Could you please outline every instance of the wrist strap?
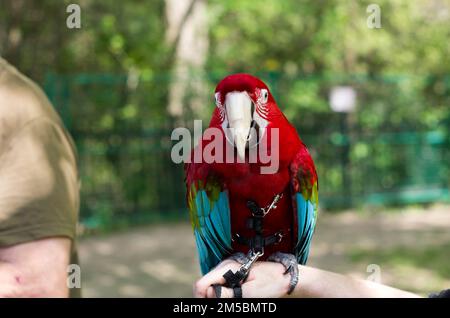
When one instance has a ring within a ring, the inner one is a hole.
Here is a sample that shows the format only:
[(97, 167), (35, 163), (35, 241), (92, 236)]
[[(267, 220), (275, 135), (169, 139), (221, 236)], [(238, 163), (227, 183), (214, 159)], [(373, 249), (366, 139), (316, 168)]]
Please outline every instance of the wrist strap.
[[(233, 297), (236, 298), (242, 298), (242, 288), (239, 284), (238, 286), (233, 287)], [(218, 284), (214, 284), (213, 287), (215, 292), (216, 298), (221, 298), (222, 292), (222, 286)]]
[(244, 297), (242, 295), (242, 288), (241, 286), (237, 286), (233, 288), (234, 296), (234, 298), (240, 298)]

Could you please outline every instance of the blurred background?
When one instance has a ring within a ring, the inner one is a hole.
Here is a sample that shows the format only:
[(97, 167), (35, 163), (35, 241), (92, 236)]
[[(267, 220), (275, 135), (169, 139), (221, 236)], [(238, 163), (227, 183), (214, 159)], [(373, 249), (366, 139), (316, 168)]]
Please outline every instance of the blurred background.
[[(279, 105), (309, 148), (316, 164), (320, 182), (320, 213), (309, 265), (367, 279), (377, 267), (381, 272), (381, 282), (425, 295), (450, 286), (450, 0), (388, 1), (296, 1), (194, 0), (114, 1), (0, 0), (0, 55), (41, 85), (63, 119), (78, 147), (82, 188), (80, 242), (84, 296), (159, 297), (192, 296), (192, 284), (200, 275), (192, 233), (184, 197), (183, 167), (170, 161), (171, 133), (176, 126), (192, 127), (194, 119), (202, 119), (207, 127), (213, 108), (213, 90), (218, 81), (230, 73), (247, 72), (259, 76), (268, 84)], [(66, 22), (70, 14), (66, 10), (70, 2), (80, 5), (81, 28), (68, 28)], [(373, 3), (379, 6), (380, 20), (374, 14)]]

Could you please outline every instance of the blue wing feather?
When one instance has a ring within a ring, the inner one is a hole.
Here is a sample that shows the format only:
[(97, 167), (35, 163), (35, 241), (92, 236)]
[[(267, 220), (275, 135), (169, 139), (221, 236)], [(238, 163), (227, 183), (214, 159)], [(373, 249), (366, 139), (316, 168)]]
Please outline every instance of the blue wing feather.
[(203, 274), (207, 273), (223, 259), (225, 255), (230, 253), (231, 247), (231, 235), (230, 212), (228, 200), (228, 195), (226, 191), (220, 192), (218, 197), (215, 201), (208, 198), (207, 192), (201, 188), (194, 196), (196, 211), (191, 211), (198, 222), (194, 222), (194, 232), (199, 256), (201, 269)]
[(314, 205), (310, 200), (306, 200), (301, 193), (296, 193), (295, 197), (297, 209), (298, 235), (298, 241), (297, 245), (295, 249), (297, 258), (300, 264), (305, 264), (308, 258), (311, 241), (315, 226), (315, 211), (316, 207)]
[(294, 249), (297, 259), (300, 264), (305, 264), (308, 258), (311, 242), (315, 227), (317, 215), (318, 203), (318, 180), (317, 175), (313, 161), (305, 145), (303, 143), (290, 165), (292, 193), (292, 201), (297, 223), (297, 242)]

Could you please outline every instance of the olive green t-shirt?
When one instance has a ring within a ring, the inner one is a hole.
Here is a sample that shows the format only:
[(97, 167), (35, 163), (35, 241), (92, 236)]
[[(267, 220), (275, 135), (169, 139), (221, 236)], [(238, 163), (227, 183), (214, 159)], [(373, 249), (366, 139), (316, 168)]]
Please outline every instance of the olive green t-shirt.
[[(71, 264), (78, 264), (75, 243), (79, 204), (79, 184), (76, 151), (73, 141), (63, 126), (62, 122), (43, 92), (39, 87), (0, 57), (0, 247), (8, 246), (49, 237), (69, 237), (72, 241)], [(79, 289), (71, 289), (71, 296), (79, 296)]]

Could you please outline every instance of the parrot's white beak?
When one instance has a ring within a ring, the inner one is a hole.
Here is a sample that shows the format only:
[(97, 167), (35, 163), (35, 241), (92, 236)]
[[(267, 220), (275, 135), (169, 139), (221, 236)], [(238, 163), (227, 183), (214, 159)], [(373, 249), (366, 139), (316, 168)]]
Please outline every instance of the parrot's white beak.
[(225, 105), (227, 117), (238, 156), (244, 163), (245, 159), (245, 154), (247, 142), (249, 138), (249, 134), (252, 120), (252, 101), (246, 91), (240, 92), (235, 91), (227, 94), (225, 100)]

